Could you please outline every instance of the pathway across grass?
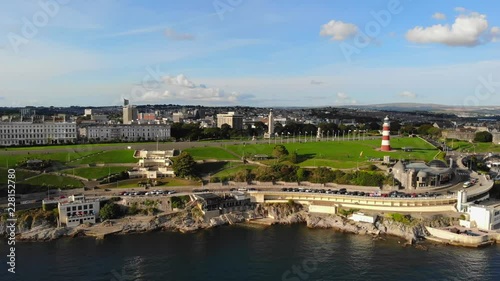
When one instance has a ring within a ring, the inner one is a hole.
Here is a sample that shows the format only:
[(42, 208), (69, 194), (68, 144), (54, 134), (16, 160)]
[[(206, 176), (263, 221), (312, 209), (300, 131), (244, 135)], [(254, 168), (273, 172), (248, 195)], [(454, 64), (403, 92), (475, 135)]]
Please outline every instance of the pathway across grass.
[(122, 163), (134, 163), (138, 161), (138, 159), (133, 158), (134, 150), (115, 150), (111, 151), (104, 151), (101, 153), (92, 155), (88, 157), (72, 162), (72, 164), (91, 164)]
[(19, 183), (39, 186), (45, 185), (50, 186), (61, 188), (65, 188), (70, 186), (74, 188), (80, 188), (84, 186), (82, 182), (76, 179), (69, 177), (50, 174), (41, 174), (41, 175), (33, 177), (29, 179), (24, 181), (20, 181)]
[(131, 168), (125, 167), (89, 167), (87, 168), (81, 168), (69, 169), (62, 171), (63, 173), (78, 176), (89, 179), (100, 179), (105, 177), (109, 175), (110, 174), (117, 174), (128, 170)]

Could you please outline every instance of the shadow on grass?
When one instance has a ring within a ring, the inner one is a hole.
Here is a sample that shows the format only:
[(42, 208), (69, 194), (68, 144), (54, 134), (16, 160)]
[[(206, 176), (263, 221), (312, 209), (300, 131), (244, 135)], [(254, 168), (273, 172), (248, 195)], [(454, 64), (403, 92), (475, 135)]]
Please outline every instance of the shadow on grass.
[(227, 161), (220, 161), (218, 162), (214, 162), (200, 163), (196, 164), (196, 171), (198, 175), (206, 175), (209, 173), (214, 174), (226, 168), (226, 167), (229, 162)]
[(307, 160), (315, 158), (316, 154), (311, 153), (309, 154), (298, 154), (297, 157), (297, 163), (301, 163)]

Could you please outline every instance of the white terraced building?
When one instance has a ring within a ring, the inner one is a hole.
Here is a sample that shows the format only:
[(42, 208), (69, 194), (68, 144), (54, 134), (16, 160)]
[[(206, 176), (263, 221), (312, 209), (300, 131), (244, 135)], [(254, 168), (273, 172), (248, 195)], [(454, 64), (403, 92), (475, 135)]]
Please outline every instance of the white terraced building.
[(101, 125), (84, 127), (80, 129), (80, 136), (90, 140), (103, 141), (117, 140), (128, 141), (153, 141), (157, 140), (161, 141), (169, 139), (171, 131), (170, 129), (170, 125), (166, 124), (131, 124), (129, 125)]
[(139, 159), (137, 167), (129, 171), (128, 172), (130, 178), (144, 178), (153, 179), (165, 177), (176, 177), (172, 167), (173, 163), (170, 157), (176, 156), (176, 150), (154, 151), (139, 150), (134, 152), (134, 158)]
[(46, 122), (42, 120), (35, 120), (31, 119), (30, 121), (4, 121), (0, 122), (0, 146), (25, 145), (56, 144), (67, 143), (71, 143), (75, 141), (77, 137), (77, 128), (76, 123), (70, 122)]

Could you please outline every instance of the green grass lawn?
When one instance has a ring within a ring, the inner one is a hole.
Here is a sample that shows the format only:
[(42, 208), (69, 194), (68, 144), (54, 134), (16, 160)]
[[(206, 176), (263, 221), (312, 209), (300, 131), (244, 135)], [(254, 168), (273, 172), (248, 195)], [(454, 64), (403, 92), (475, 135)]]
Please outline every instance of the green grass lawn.
[[(418, 138), (392, 138), (391, 145), (394, 150), (393, 152), (383, 152), (375, 150), (380, 147), (381, 140), (347, 141), (314, 142), (300, 143), (293, 143), (283, 144), (289, 152), (296, 151), (300, 161), (299, 165), (304, 166), (327, 166), (335, 168), (353, 168), (359, 165), (365, 165), (373, 158), (383, 158), (383, 156), (388, 155), (393, 159), (409, 159), (431, 161), (438, 152), (438, 150), (426, 142)], [(264, 154), (271, 155), (275, 144), (253, 144), (249, 145), (228, 145), (227, 149), (239, 155), (244, 155), (251, 156), (257, 154)], [(412, 152), (403, 152), (402, 147), (412, 147)], [(269, 164), (275, 160), (268, 160), (263, 162)]]
[(90, 167), (86, 168), (81, 168), (69, 169), (62, 171), (64, 173), (78, 176), (83, 177), (89, 179), (98, 179), (106, 177), (109, 174), (117, 174), (123, 171), (126, 171), (130, 168), (126, 167)]
[(70, 185), (77, 188), (82, 187), (84, 186), (82, 182), (76, 179), (64, 176), (53, 175), (49, 174), (41, 174), (41, 175), (34, 177), (24, 181), (19, 182), (25, 184), (41, 186), (43, 184), (49, 185), (62, 188), (67, 186)]
[(32, 159), (47, 160), (51, 160), (58, 161), (64, 163), (82, 157), (96, 153), (96, 151), (80, 152), (73, 152), (67, 151), (69, 152), (63, 152), (49, 153), (45, 152), (41, 153), (36, 153), (28, 152), (20, 154), (13, 154), (2, 152), (0, 154), (0, 167), (13, 167), (17, 164), (25, 160)]
[(185, 150), (187, 152), (191, 154), (195, 160), (206, 160), (210, 159), (223, 160), (238, 160), (242, 158), (239, 158), (222, 148), (216, 147), (210, 146), (212, 147), (199, 147), (189, 148)]
[(133, 158), (134, 150), (114, 150), (112, 151), (104, 151), (103, 153), (92, 155), (86, 158), (81, 159), (70, 163), (74, 164), (85, 164), (108, 163), (137, 163), (138, 159)]
[[(27, 178), (37, 175), (38, 173), (26, 170), (16, 169), (15, 170), (16, 182), (19, 181), (21, 181)], [(0, 180), (5, 182), (0, 182), (0, 184), (2, 184), (7, 183), (8, 169), (4, 168), (0, 168)]]
[(474, 151), (478, 153), (493, 152), (500, 152), (500, 145), (499, 145), (492, 143), (472, 143), (465, 141), (456, 141), (447, 140), (446, 142), (448, 146), (453, 148), (455, 151), (464, 152), (468, 152), (473, 153)]
[(223, 177), (236, 174), (241, 171), (248, 169), (252, 170), (258, 167), (256, 165), (246, 164), (244, 165), (239, 165), (231, 167), (229, 167), (213, 175), (214, 176), (219, 177)]

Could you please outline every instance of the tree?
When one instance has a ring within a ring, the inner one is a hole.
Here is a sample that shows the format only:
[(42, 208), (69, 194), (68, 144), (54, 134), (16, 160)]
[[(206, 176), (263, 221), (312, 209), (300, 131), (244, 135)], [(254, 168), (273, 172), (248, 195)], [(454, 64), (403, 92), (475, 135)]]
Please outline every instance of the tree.
[(121, 212), (120, 208), (117, 204), (110, 202), (109, 202), (100, 210), (99, 215), (101, 219), (101, 220), (114, 219), (118, 218), (121, 214)]
[(297, 179), (298, 181), (302, 181), (307, 180), (308, 174), (307, 176), (307, 171), (302, 168), (299, 168), (296, 173)]
[(284, 156), (287, 156), (289, 153), (285, 146), (283, 145), (276, 145), (273, 150), (272, 155), (276, 158), (280, 158)]
[(298, 162), (298, 156), (296, 152), (292, 152), (291, 154), (290, 152), (289, 158), (290, 162), (294, 164), (297, 164)]
[(173, 164), (173, 169), (176, 176), (184, 178), (189, 178), (193, 176), (195, 176), (195, 167), (196, 163), (192, 157), (188, 152), (183, 151), (179, 156), (174, 159)]
[(481, 131), (483, 132), (477, 132), (475, 135), (474, 141), (479, 142), (492, 142), (492, 134), (486, 131)]

